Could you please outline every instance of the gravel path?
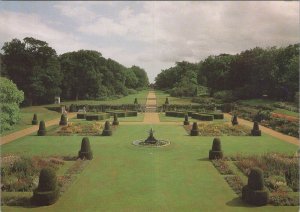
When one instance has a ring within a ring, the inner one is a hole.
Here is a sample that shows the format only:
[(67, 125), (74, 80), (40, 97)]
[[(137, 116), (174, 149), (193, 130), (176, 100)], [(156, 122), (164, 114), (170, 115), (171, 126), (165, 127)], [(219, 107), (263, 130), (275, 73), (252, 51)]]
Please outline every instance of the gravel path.
[[(145, 112), (144, 119), (143, 123), (148, 124), (156, 124), (160, 123), (160, 121), (159, 116), (157, 112)], [(149, 91), (147, 98), (146, 105), (146, 109), (147, 107), (148, 106), (152, 106), (157, 105), (155, 92), (153, 91)]]
[[(33, 133), (38, 131), (39, 126), (37, 125), (31, 127), (15, 132), (10, 134), (2, 137), (0, 139), (0, 145), (2, 145), (13, 141), (17, 139)], [(60, 120), (60, 118), (56, 118), (58, 119), (55, 119), (45, 122), (46, 127), (48, 127), (54, 125), (58, 125)], [(68, 113), (68, 117), (69, 119), (75, 117), (77, 113)]]
[[(300, 146), (299, 139), (291, 136), (286, 135), (268, 128), (260, 125), (259, 127), (262, 132), (272, 136), (281, 140), (295, 145)], [(253, 125), (253, 122), (239, 118), (238, 119), (239, 124), (245, 125), (251, 127), (252, 129)], [(225, 113), (224, 116), (226, 118), (229, 120), (231, 120), (231, 115), (227, 113)]]

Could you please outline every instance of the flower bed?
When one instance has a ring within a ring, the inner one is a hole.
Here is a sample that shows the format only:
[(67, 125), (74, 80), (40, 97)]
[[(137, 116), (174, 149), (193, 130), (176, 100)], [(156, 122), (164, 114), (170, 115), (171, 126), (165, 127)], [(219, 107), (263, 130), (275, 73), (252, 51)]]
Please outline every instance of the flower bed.
[[(240, 125), (232, 126), (231, 124), (225, 123), (198, 123), (199, 133), (199, 135), (204, 136), (220, 136), (224, 135), (233, 136), (246, 136), (250, 135), (251, 128), (246, 126)], [(191, 128), (191, 126), (189, 125), (185, 125), (184, 127), (188, 133), (190, 132)]]
[(91, 123), (68, 123), (68, 125), (66, 126), (61, 127), (55, 134), (56, 135), (71, 135), (75, 134), (82, 135), (101, 135), (101, 132), (103, 128), (102, 124), (98, 122), (93, 122)]
[(271, 153), (265, 154), (260, 156), (256, 155), (242, 158), (235, 163), (238, 168), (246, 175), (249, 173), (250, 168), (254, 167), (258, 167), (264, 171), (265, 183), (269, 190), (276, 192), (281, 190), (284, 191), (299, 191), (299, 169), (298, 158), (294, 157), (290, 157), (282, 154)]

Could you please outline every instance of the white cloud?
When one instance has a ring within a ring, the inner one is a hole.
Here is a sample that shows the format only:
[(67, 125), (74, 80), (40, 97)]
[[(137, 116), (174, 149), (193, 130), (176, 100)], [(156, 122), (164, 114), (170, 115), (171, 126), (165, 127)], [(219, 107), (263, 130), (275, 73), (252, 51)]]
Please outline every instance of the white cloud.
[[(41, 17), (33, 14), (10, 12), (0, 12), (0, 27), (1, 39), (6, 41), (15, 37), (22, 38), (26, 36), (32, 36), (46, 41), (60, 53), (81, 49), (92, 49), (100, 51), (104, 57), (110, 57), (128, 66), (135, 64), (144, 68), (149, 74), (151, 79), (163, 69), (168, 67), (177, 61), (186, 60), (193, 62), (203, 59), (212, 54), (229, 53), (233, 54), (257, 46), (263, 47), (276, 45), (281, 46), (299, 42), (299, 3), (287, 1), (271, 2), (254, 2), (250, 1), (242, 2), (195, 1), (189, 2), (159, 2), (155, 1), (147, 2), (56, 2), (54, 6), (58, 11), (74, 24), (67, 32), (61, 26), (51, 27), (42, 21)], [(63, 25), (65, 20), (61, 19)]]
[(38, 15), (32, 14), (28, 14), (12, 12), (2, 12), (0, 15), (0, 27), (1, 41), (5, 42), (9, 41), (14, 38), (22, 39), (26, 37), (33, 37), (37, 39), (45, 41), (59, 53), (63, 53), (69, 51), (77, 50), (81, 48), (86, 48), (86, 44), (80, 41), (80, 39), (71, 33), (67, 33), (57, 29), (50, 27), (41, 21), (41, 19)]

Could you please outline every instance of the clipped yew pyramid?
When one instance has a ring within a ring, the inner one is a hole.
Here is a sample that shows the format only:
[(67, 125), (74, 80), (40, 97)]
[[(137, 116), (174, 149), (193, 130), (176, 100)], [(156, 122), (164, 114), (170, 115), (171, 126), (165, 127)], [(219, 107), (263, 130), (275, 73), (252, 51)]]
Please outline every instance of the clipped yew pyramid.
[(261, 130), (259, 130), (259, 126), (257, 121), (255, 121), (253, 127), (253, 129), (251, 131), (251, 135), (254, 136), (261, 136)]
[(64, 126), (67, 125), (67, 119), (66, 115), (62, 114), (61, 117), (59, 124), (60, 126)]
[(34, 114), (32, 121), (32, 125), (37, 125), (38, 123), (37, 114)]
[(238, 125), (237, 115), (233, 115), (232, 121), (232, 125)]
[(214, 138), (212, 146), (212, 148), (209, 152), (209, 159), (211, 160), (218, 159), (222, 159), (223, 157), (223, 153), (221, 147), (221, 142), (219, 138)]
[(43, 168), (40, 172), (39, 179), (39, 183), (37, 188), (33, 191), (33, 195), (31, 199), (31, 200), (34, 205), (43, 206), (50, 205), (56, 202), (59, 196), (59, 188), (57, 182), (57, 178), (54, 170), (50, 168)]
[(194, 121), (191, 132), (190, 133), (191, 136), (198, 136), (199, 134), (199, 129), (196, 121), (195, 123)]
[(116, 113), (114, 113), (114, 119), (112, 124), (115, 125), (119, 125), (118, 117)]
[(110, 122), (108, 121), (106, 121), (105, 124), (104, 129), (102, 133), (102, 136), (112, 136), (112, 131), (110, 126)]
[(267, 190), (265, 189), (264, 185), (264, 181), (263, 174), (262, 170), (256, 167), (252, 168), (248, 177), (248, 184), (242, 188), (242, 199), (246, 202), (253, 205), (259, 206), (266, 205), (268, 202), (269, 198), (269, 194)]
[(188, 115), (186, 113), (184, 123), (182, 124), (186, 125), (189, 125)]
[(90, 143), (88, 137), (84, 137), (82, 140), (81, 144), (81, 148), (79, 152), (78, 151), (78, 156), (80, 159), (84, 159), (91, 160), (93, 159), (93, 154), (91, 150)]
[(39, 129), (37, 133), (38, 136), (45, 136), (46, 135), (46, 131), (45, 122), (42, 120), (41, 122), (40, 120)]
[(165, 101), (165, 105), (169, 105), (169, 103), (168, 96)]

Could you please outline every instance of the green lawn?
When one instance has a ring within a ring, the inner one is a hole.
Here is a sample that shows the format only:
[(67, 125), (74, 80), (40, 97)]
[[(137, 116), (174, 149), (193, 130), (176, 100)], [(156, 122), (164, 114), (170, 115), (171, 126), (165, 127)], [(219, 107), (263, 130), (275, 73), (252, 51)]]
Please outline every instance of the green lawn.
[[(20, 120), (16, 125), (15, 124), (13, 129), (5, 131), (0, 135), (5, 135), (24, 129), (32, 126), (31, 123), (33, 116), (34, 113), (37, 113), (38, 119), (39, 121), (42, 120), (46, 121), (51, 120), (55, 118), (59, 118), (61, 114), (57, 112), (46, 109), (45, 107), (58, 106), (60, 105), (50, 104), (48, 105), (36, 106), (26, 107), (21, 109), (20, 114)], [(133, 104), (135, 98), (137, 98), (139, 103), (141, 104), (145, 104), (146, 103), (146, 99), (149, 91), (148, 90), (144, 90), (142, 91), (141, 91), (136, 94), (129, 95), (118, 99), (112, 100), (102, 101), (84, 100), (74, 101), (70, 101), (62, 102), (62, 104), (68, 104), (66, 105), (75, 104)], [(120, 119), (120, 121), (142, 121), (144, 117), (140, 116), (137, 116), (139, 117), (131, 118), (127, 118), (123, 120)]]
[[(2, 211), (136, 211), (249, 211), (298, 211), (298, 207), (274, 207), (270, 206), (255, 208), (245, 205), (230, 188), (224, 179), (207, 159), (213, 137), (194, 137), (188, 136), (185, 130), (180, 126), (120, 125), (112, 137), (90, 137), (94, 158), (77, 178), (56, 204), (46, 207), (31, 208), (9, 207), (3, 206)], [(2, 155), (10, 153), (25, 155), (68, 155), (72, 156), (77, 155), (82, 137), (78, 136), (51, 136), (47, 137), (27, 136), (1, 147)], [(225, 155), (248, 154), (271, 152), (281, 152), (293, 154), (297, 151), (297, 146), (284, 142), (266, 135), (260, 137), (239, 137), (229, 136), (221, 137), (223, 150)], [(133, 140), (146, 138), (150, 127), (154, 128), (156, 138), (171, 140), (171, 145), (163, 148), (152, 148), (138, 147), (131, 144)]]
[[(147, 90), (143, 90), (141, 91), (140, 91), (136, 94), (131, 94), (127, 96), (122, 97), (117, 99), (109, 100), (87, 100), (69, 101), (62, 101), (61, 104), (71, 105), (72, 104), (88, 104), (92, 105), (101, 104), (132, 104), (134, 103), (134, 99), (137, 98), (139, 104), (144, 104), (146, 103), (146, 99), (149, 91)], [(46, 105), (49, 106), (54, 106), (52, 105)]]
[(53, 111), (47, 109), (42, 106), (32, 106), (30, 107), (22, 108), (20, 111), (20, 120), (16, 125), (15, 124), (13, 129), (5, 131), (2, 135), (6, 135), (14, 132), (20, 130), (31, 127), (32, 125), (31, 123), (34, 113), (36, 113), (39, 121), (42, 120), (46, 121), (51, 120), (57, 118), (59, 118), (61, 114), (57, 112)]
[[(248, 105), (253, 107), (256, 106), (273, 106), (274, 102), (275, 104), (276, 102), (275, 100), (259, 99), (250, 99), (248, 100), (240, 100), (239, 102), (245, 105)], [(272, 111), (275, 113), (277, 113), (291, 116), (295, 117), (299, 117), (299, 113), (291, 111), (284, 109), (278, 108)], [(286, 104), (289, 104), (295, 106), (295, 103), (291, 102), (290, 102)]]
[(169, 101), (169, 104), (193, 104), (197, 105), (197, 103), (194, 103), (190, 100), (192, 100), (192, 97), (181, 97), (183, 98), (172, 97), (167, 93), (163, 91), (157, 90), (155, 90), (155, 92), (157, 100), (157, 105), (160, 106), (164, 104), (167, 97), (168, 97)]
[(286, 115), (295, 117), (299, 118), (299, 113), (298, 113), (284, 109), (277, 109), (272, 112)]
[(277, 101), (265, 99), (249, 99), (247, 100), (241, 100), (238, 102), (242, 102), (240, 103), (251, 106), (261, 106), (270, 105), (276, 102)]

